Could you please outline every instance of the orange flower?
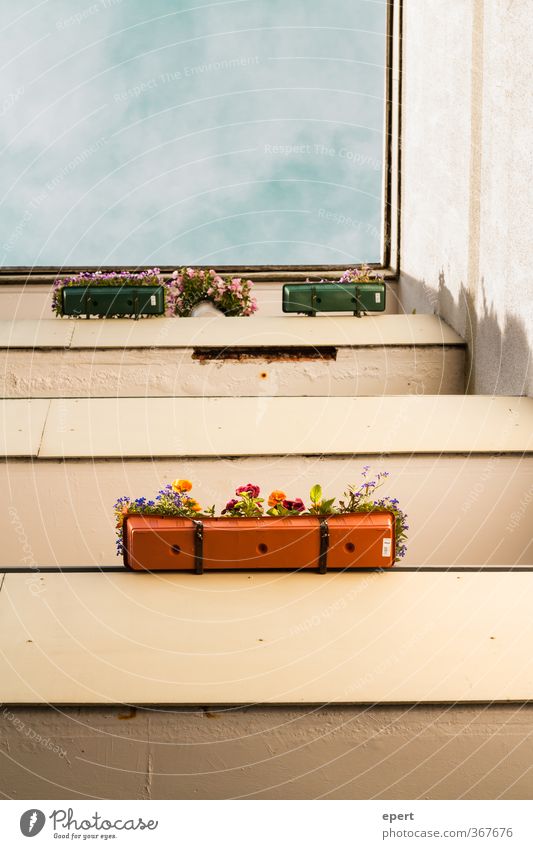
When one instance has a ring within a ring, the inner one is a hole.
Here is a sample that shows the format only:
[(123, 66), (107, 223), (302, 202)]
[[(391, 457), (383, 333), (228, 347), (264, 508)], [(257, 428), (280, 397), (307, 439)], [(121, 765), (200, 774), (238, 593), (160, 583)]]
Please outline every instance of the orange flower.
[(271, 507), (275, 507), (286, 499), (286, 495), (283, 491), (275, 490), (271, 492), (268, 498), (268, 505)]
[(192, 484), (189, 480), (183, 479), (178, 479), (172, 482), (172, 488), (177, 492), (189, 492), (192, 488)]
[(189, 499), (187, 503), (188, 508), (194, 512), (200, 512), (202, 509), (198, 502), (197, 501), (193, 499)]

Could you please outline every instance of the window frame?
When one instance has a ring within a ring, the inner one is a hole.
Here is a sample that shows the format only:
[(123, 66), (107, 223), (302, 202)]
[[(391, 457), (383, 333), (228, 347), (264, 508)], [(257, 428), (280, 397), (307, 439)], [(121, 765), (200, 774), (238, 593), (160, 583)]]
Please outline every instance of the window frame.
[[(403, 0), (386, 0), (386, 31), (385, 104), (383, 154), (384, 165), (382, 191), (383, 227), (381, 250), (381, 263), (366, 263), (372, 269), (380, 273), (388, 281), (397, 281), (399, 276), (400, 255), (401, 139), (401, 91)], [(247, 277), (258, 283), (300, 282), (307, 280), (335, 280), (347, 265), (273, 265), (217, 265), (217, 270), (222, 274), (234, 274)], [(85, 271), (114, 271), (118, 266), (74, 266), (0, 266), (0, 284), (50, 284), (59, 276), (70, 276)], [(163, 275), (170, 275), (180, 263), (170, 266), (159, 266)], [(121, 266), (121, 269), (134, 272), (148, 266)]]

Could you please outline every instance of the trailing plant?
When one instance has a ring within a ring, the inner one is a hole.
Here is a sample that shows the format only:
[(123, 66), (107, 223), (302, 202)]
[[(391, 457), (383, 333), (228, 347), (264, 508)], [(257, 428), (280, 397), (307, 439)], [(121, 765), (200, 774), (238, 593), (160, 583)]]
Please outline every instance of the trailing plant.
[(172, 276), (173, 284), (176, 289), (175, 309), (176, 315), (183, 317), (190, 316), (193, 308), (203, 301), (211, 301), (215, 307), (228, 316), (251, 316), (257, 309), (257, 304), (255, 299), (252, 295), (253, 284), (251, 280), (244, 280), (238, 277), (222, 277), (213, 269), (201, 269), (188, 267), (175, 271)]
[(398, 499), (389, 497), (375, 498), (373, 496), (376, 490), (383, 486), (385, 479), (390, 476), (388, 472), (379, 472), (373, 479), (368, 481), (370, 466), (364, 466), (362, 471), (363, 483), (358, 487), (351, 485), (344, 494), (345, 501), (339, 501), (338, 513), (377, 512), (389, 511), (395, 516), (396, 557), (401, 558), (405, 556), (407, 548), (405, 542), (409, 527), (407, 523), (407, 514), (400, 508)]
[(383, 283), (383, 276), (373, 270), (370, 266), (364, 264), (358, 268), (354, 267), (349, 268), (344, 271), (339, 280), (340, 283)]

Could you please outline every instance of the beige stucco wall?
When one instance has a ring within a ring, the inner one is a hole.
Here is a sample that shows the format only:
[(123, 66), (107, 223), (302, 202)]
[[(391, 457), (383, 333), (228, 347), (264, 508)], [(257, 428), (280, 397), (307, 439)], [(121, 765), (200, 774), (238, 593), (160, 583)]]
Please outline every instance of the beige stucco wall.
[(404, 4), (404, 33), (401, 274), (400, 295), (405, 312), (437, 312), (465, 338), (470, 344), (470, 392), (533, 395), (533, 372), (530, 361), (533, 338), (533, 286), (529, 268), (531, 173), (530, 116), (533, 110), (531, 44), (533, 40), (533, 18), (526, 0), (481, 0), (448, 4), (438, 15), (434, 6), (418, 0)]
[(533, 731), (533, 706), (522, 704), (511, 705), (351, 707), (185, 709), (71, 708), (1, 708), (0, 713), (0, 792), (10, 798), (213, 799), (246, 798), (306, 799), (315, 798), (360, 799), (464, 798), (469, 799), (530, 799), (533, 791), (529, 740)]

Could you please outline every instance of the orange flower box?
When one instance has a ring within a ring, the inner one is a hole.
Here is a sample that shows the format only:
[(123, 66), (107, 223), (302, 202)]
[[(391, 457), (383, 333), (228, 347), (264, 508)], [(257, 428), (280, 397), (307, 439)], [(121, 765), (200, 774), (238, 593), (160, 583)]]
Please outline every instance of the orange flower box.
[(261, 518), (227, 517), (195, 519), (153, 516), (127, 515), (124, 520), (124, 562), (127, 568), (139, 571), (184, 571), (200, 573), (212, 570), (303, 570), (320, 571), (371, 568), (392, 568), (396, 559), (394, 514), (384, 511), (353, 513), (323, 517), (311, 515)]

